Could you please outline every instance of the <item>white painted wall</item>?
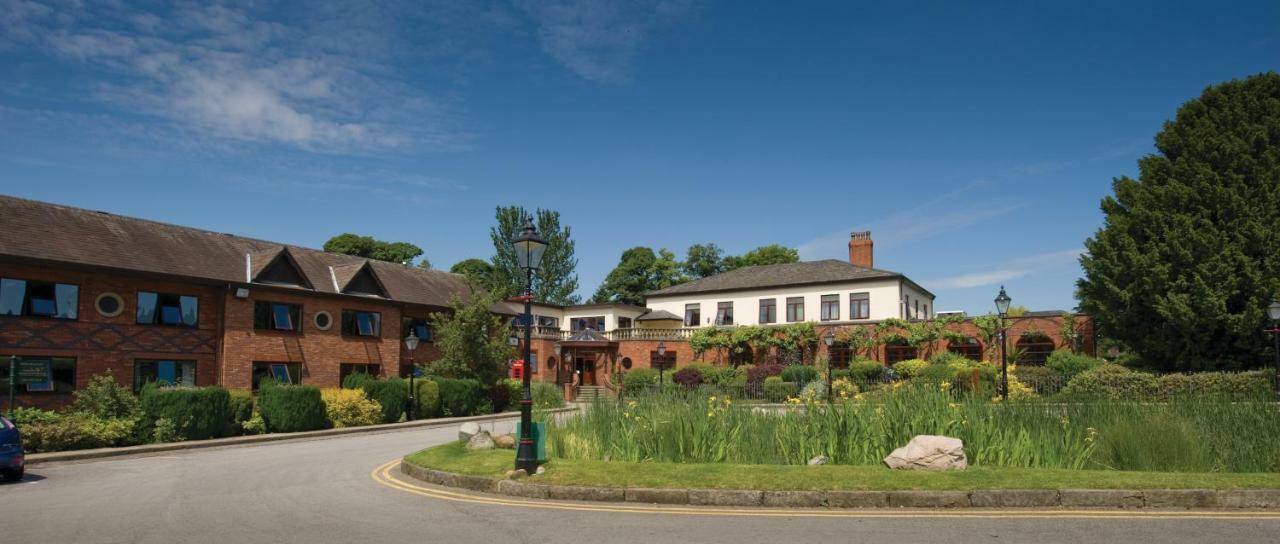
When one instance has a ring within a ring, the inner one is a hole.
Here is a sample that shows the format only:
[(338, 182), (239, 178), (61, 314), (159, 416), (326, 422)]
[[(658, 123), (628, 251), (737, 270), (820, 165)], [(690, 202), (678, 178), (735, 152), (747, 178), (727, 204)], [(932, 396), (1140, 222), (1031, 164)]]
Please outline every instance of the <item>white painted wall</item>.
[[(531, 306), (537, 323), (536, 316), (545, 316), (558, 318), (560, 330), (570, 331), (572, 320), (576, 318), (605, 316), (605, 331), (618, 328), (618, 317), (630, 317), (633, 321), (632, 327), (636, 326), (633, 320), (643, 314), (644, 310), (625, 307), (604, 307), (584, 308), (572, 307), (563, 308), (535, 303)], [(515, 313), (519, 314), (523, 312), (523, 303), (515, 302), (508, 302), (504, 303)]]
[(775, 298), (777, 307), (777, 324), (786, 324), (786, 298), (800, 296), (805, 299), (805, 321), (820, 322), (821, 312), (820, 301), (822, 295), (835, 294), (839, 296), (839, 321), (849, 321), (849, 298), (852, 293), (870, 293), (870, 321), (901, 317), (900, 293), (911, 296), (913, 306), (917, 296), (921, 301), (923, 315), (923, 305), (927, 302), (931, 313), (935, 310), (932, 298), (910, 287), (907, 283), (895, 278), (881, 280), (863, 281), (815, 286), (780, 287), (755, 290), (714, 293), (701, 293), (652, 297), (646, 303), (651, 310), (665, 310), (679, 316), (685, 316), (685, 304), (697, 303), (701, 305), (701, 326), (714, 325), (718, 302), (734, 302), (734, 323), (738, 325), (758, 325), (759, 301), (764, 298)]

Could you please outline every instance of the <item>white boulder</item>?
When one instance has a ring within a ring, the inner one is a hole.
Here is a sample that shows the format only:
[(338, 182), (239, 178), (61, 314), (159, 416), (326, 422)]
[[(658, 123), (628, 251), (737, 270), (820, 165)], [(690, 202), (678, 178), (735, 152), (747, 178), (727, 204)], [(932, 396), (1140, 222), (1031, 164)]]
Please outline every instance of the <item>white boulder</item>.
[(967, 458), (963, 448), (963, 443), (960, 439), (942, 436), (920, 435), (915, 437), (905, 446), (897, 449), (884, 459), (884, 463), (890, 468), (899, 469), (928, 470), (967, 470)]
[(494, 439), (488, 432), (483, 431), (472, 436), (466, 443), (465, 448), (469, 450), (492, 449), (496, 446)]
[(474, 422), (468, 422), (462, 424), (459, 428), (458, 435), (458, 439), (465, 442), (470, 440), (472, 437), (481, 432), (481, 428), (479, 424)]

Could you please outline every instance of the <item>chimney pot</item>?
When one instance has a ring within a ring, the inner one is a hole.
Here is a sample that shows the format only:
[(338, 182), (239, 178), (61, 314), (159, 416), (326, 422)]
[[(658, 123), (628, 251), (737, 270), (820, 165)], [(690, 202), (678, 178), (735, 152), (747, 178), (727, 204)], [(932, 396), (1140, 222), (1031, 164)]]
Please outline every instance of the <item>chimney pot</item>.
[(849, 262), (854, 265), (866, 268), (873, 268), (873, 243), (870, 231), (856, 231), (851, 233), (848, 245), (849, 253)]

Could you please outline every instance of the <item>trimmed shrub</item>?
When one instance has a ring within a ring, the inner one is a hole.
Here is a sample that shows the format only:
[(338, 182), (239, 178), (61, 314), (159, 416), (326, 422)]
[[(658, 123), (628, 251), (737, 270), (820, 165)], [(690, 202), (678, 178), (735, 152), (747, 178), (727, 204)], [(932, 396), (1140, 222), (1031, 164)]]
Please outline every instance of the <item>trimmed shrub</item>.
[(271, 380), (263, 380), (258, 394), (258, 407), (266, 432), (296, 432), (323, 429), (329, 425), (325, 406), (318, 388), (308, 385), (284, 385)]
[(230, 436), (234, 431), (230, 417), (230, 395), (227, 390), (219, 386), (193, 387), (177, 387), (161, 386), (153, 381), (142, 388), (141, 395), (142, 416), (139, 436), (145, 440), (152, 438), (158, 421), (164, 419), (172, 425), (173, 436), (178, 440), (200, 440)]
[(657, 370), (650, 368), (636, 368), (625, 373), (624, 382), (624, 389), (626, 393), (631, 394), (641, 392), (649, 386), (658, 384), (659, 374)]
[(846, 369), (832, 369), (832, 380), (840, 380), (838, 379), (851, 380), (852, 378), (852, 373), (850, 369), (844, 368)]
[[(688, 364), (685, 368), (691, 369), (697, 372), (700, 378), (700, 384), (713, 384), (718, 383), (722, 370), (712, 364), (699, 361), (695, 361)], [(677, 381), (676, 383), (681, 383)]]
[(531, 386), (531, 393), (535, 409), (551, 409), (564, 407), (565, 403), (561, 387), (551, 383), (543, 382), (534, 382)]
[(342, 388), (355, 389), (362, 389), (367, 382), (377, 381), (377, 376), (366, 372), (352, 372), (343, 379), (341, 385)]
[(1071, 379), (1063, 390), (1063, 393), (1070, 396), (1132, 400), (1153, 398), (1157, 392), (1158, 384), (1156, 377), (1148, 373), (1133, 371), (1121, 366), (1112, 364), (1104, 364), (1082, 372)]
[(102, 418), (81, 412), (74, 412), (63, 416), (58, 416), (55, 421), (43, 418), (38, 422), (30, 422), (21, 429), (25, 450), (30, 453), (125, 446), (134, 444), (137, 427), (137, 418)]
[(474, 415), (481, 404), (482, 390), (479, 381), (472, 379), (454, 379), (442, 378), (437, 380), (441, 401), (441, 411), (444, 416), (456, 417)]
[(786, 382), (779, 376), (768, 376), (763, 383), (764, 398), (770, 402), (781, 402), (790, 396), (794, 396), (798, 389), (797, 383), (791, 382)]
[(131, 418), (137, 416), (141, 407), (138, 397), (128, 388), (117, 383), (109, 370), (107, 373), (93, 376), (85, 388), (73, 392), (74, 400), (71, 406), (71, 411), (87, 413), (98, 418)]
[[(720, 386), (745, 385), (746, 381), (746, 367), (740, 367), (736, 368), (728, 367), (718, 369), (715, 376), (713, 383)], [(704, 383), (708, 383), (705, 375), (704, 377)]]
[(229, 414), (228, 418), (232, 425), (233, 434), (239, 432), (242, 423), (249, 420), (252, 416), (253, 410), (253, 398), (251, 392), (243, 390), (229, 390), (229, 397), (228, 410)]
[(62, 416), (53, 411), (30, 407), (18, 407), (13, 410), (13, 418), (11, 422), (17, 427), (22, 428), (28, 425), (48, 423), (55, 423), (60, 420)]
[(848, 376), (853, 379), (868, 380), (876, 380), (883, 377), (885, 370), (884, 365), (877, 361), (864, 359), (854, 361), (850, 363), (848, 371)]
[(1168, 374), (1157, 377), (1157, 395), (1162, 399), (1167, 399), (1182, 395), (1225, 397), (1237, 400), (1265, 398), (1271, 396), (1271, 373), (1267, 371), (1252, 371), (1239, 373), (1211, 372), (1188, 374)]
[(703, 383), (702, 375), (696, 368), (684, 367), (677, 371), (672, 376), (673, 382), (689, 389), (695, 388)]
[(333, 427), (337, 428), (372, 425), (382, 423), (384, 414), (381, 406), (375, 401), (367, 398), (363, 390), (357, 389), (329, 388), (321, 390), (321, 398), (325, 406), (326, 416)]
[(929, 366), (929, 362), (919, 359), (909, 359), (911, 360), (900, 361), (891, 365), (895, 372), (900, 377), (906, 379), (914, 378), (925, 368)]
[(417, 391), (415, 397), (417, 408), (416, 416), (420, 419), (433, 418), (440, 417), (441, 411), (441, 402), (439, 385), (435, 381), (428, 379), (416, 379), (415, 384)]
[(757, 386), (763, 383), (767, 377), (776, 376), (780, 376), (784, 367), (778, 364), (763, 364), (750, 367), (747, 372), (747, 386)]
[[(408, 398), (407, 382), (400, 378), (394, 377), (385, 379), (372, 379), (361, 382), (360, 387), (368, 398), (378, 403), (382, 411), (382, 421), (386, 423), (393, 423), (398, 422), (404, 413)], [(361, 375), (357, 373), (350, 376)]]
[(929, 363), (935, 365), (967, 365), (976, 362), (962, 355), (948, 351), (940, 351), (929, 358)]
[(818, 379), (819, 373), (815, 367), (796, 364), (785, 367), (780, 374), (783, 381), (799, 384), (807, 384)]
[(1048, 358), (1045, 366), (1060, 374), (1070, 377), (1085, 371), (1095, 368), (1104, 363), (1104, 361), (1084, 355), (1073, 353), (1067, 350), (1058, 350), (1051, 353)]
[(911, 378), (917, 380), (925, 381), (931, 384), (937, 384), (941, 382), (953, 382), (965, 370), (965, 366), (954, 364), (928, 364), (917, 372)]

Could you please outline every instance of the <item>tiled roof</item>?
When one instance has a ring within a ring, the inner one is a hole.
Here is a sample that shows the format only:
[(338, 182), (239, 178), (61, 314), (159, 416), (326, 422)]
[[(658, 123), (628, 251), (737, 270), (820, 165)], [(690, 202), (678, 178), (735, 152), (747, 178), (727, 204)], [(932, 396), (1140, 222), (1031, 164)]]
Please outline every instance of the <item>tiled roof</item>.
[(178, 277), (208, 282), (245, 283), (247, 273), (251, 276), (261, 271), (277, 253), (287, 248), (302, 275), (319, 293), (338, 293), (328, 267), (348, 273), (347, 280), (367, 262), (392, 300), (432, 306), (448, 306), (455, 295), (465, 299), (472, 292), (462, 275), (326, 252), (312, 249), (100, 212), (0, 195), (0, 256), (65, 263)]
[(835, 259), (782, 264), (745, 267), (651, 292), (648, 296), (657, 296), (754, 289), (773, 287), (896, 278), (904, 278), (900, 273), (858, 266), (845, 261)]
[(682, 322), (683, 318), (665, 310), (653, 310), (635, 319), (639, 321), (676, 320)]

